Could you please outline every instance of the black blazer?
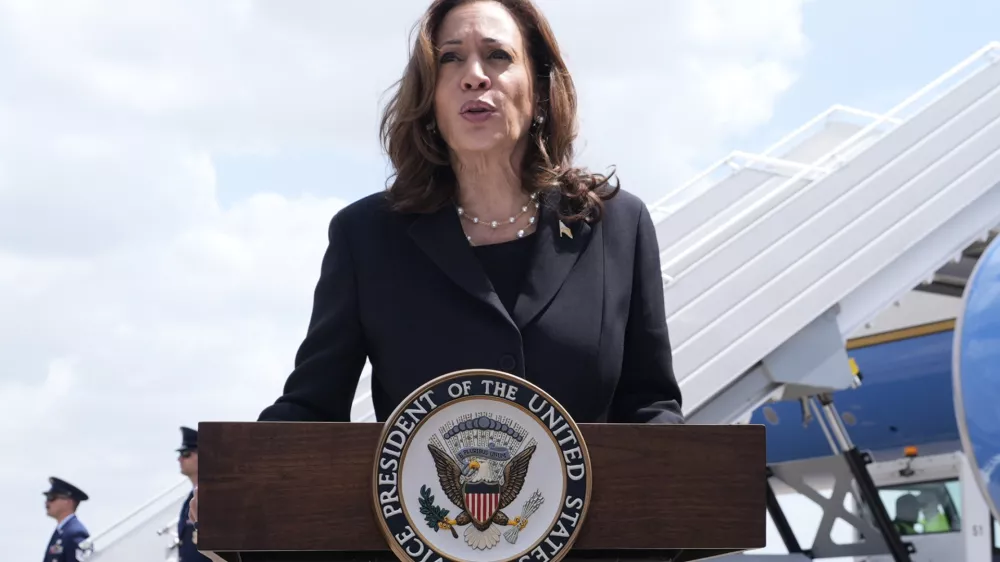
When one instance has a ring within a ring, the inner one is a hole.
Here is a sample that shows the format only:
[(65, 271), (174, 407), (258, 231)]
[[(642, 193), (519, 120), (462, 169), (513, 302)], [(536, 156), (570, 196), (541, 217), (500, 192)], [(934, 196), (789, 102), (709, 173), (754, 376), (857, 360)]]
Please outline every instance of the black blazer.
[(377, 420), (384, 421), (404, 398), (423, 383), (448, 372), (476, 368), (503, 370), (529, 380), (551, 394), (579, 422), (683, 423), (680, 392), (672, 368), (672, 358), (665, 317), (658, 246), (651, 218), (642, 200), (622, 190), (607, 203), (602, 220), (591, 225), (581, 221), (569, 224), (572, 236), (561, 235), (551, 196), (541, 207), (532, 260), (511, 316), (503, 306), (464, 235), (455, 208), (447, 207), (433, 214), (411, 215), (391, 212), (382, 193), (363, 198), (339, 211), (330, 222), (329, 241), (315, 293), (310, 324), (280, 398), (260, 414), (259, 421), (348, 421), (359, 377), (367, 357), (372, 365), (372, 394)]

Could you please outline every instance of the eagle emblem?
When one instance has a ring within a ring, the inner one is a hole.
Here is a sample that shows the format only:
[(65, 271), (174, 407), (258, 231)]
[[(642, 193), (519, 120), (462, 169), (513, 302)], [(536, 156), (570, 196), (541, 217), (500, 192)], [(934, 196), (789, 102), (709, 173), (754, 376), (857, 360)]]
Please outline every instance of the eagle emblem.
[(591, 493), (590, 458), (579, 427), (555, 400), (530, 382), (502, 371), (472, 369), (449, 373), (427, 382), (398, 405), (383, 427), (372, 472), (372, 507), (387, 545), (401, 562), (426, 562), (430, 560), (511, 561), (534, 559), (560, 562), (573, 546), (586, 516)]
[(515, 542), (519, 531), (524, 529), (531, 514), (544, 501), (537, 491), (522, 509), (521, 515), (511, 517), (503, 510), (515, 502), (522, 490), (536, 445), (533, 441), (515, 454), (511, 453), (511, 444), (516, 448), (525, 437), (523, 433), (501, 421), (482, 416), (460, 422), (444, 433), (446, 440), (457, 443), (451, 447), (457, 454), (455, 459), (434, 439), (428, 445), (440, 486), (447, 498), (458, 510), (454, 518), (448, 516), (448, 511), (433, 505), (433, 497), (425, 485), (421, 490), (421, 511), (426, 516), (428, 526), (451, 532), (453, 537), (458, 538), (455, 528), (465, 526), (464, 537), (466, 543), (474, 549), (485, 550), (493, 548), (499, 541), (502, 527), (513, 527), (505, 536), (510, 544)]

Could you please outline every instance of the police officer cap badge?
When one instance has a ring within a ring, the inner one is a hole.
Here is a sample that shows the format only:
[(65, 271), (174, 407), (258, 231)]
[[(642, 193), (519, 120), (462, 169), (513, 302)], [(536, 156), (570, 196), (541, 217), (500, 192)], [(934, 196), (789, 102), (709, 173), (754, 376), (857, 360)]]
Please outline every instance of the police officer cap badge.
[(511, 561), (558, 562), (574, 544), (589, 507), (592, 479), (589, 453), (578, 427), (565, 410), (541, 389), (527, 381), (496, 370), (468, 370), (446, 374), (421, 386), (399, 405), (386, 422), (376, 451), (372, 485), (375, 515), (388, 545), (401, 562), (490, 562)]

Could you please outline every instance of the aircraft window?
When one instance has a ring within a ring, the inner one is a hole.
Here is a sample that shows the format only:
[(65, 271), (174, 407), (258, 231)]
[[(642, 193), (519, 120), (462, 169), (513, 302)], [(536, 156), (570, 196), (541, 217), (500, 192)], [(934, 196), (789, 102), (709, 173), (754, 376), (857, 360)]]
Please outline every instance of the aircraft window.
[(902, 536), (911, 535), (957, 532), (961, 531), (961, 498), (959, 481), (955, 480), (912, 483), (879, 488), (880, 500)]

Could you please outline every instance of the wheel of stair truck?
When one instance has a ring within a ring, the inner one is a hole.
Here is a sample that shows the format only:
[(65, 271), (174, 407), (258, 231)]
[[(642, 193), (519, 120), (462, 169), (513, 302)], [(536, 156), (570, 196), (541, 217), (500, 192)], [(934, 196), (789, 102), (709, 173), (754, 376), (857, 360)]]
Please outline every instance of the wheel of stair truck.
[(1000, 238), (995, 238), (981, 256), (967, 283), (960, 312), (957, 319), (954, 334), (952, 375), (954, 388), (955, 411), (963, 450), (973, 467), (976, 480), (995, 518), (1000, 518), (1000, 406)]

